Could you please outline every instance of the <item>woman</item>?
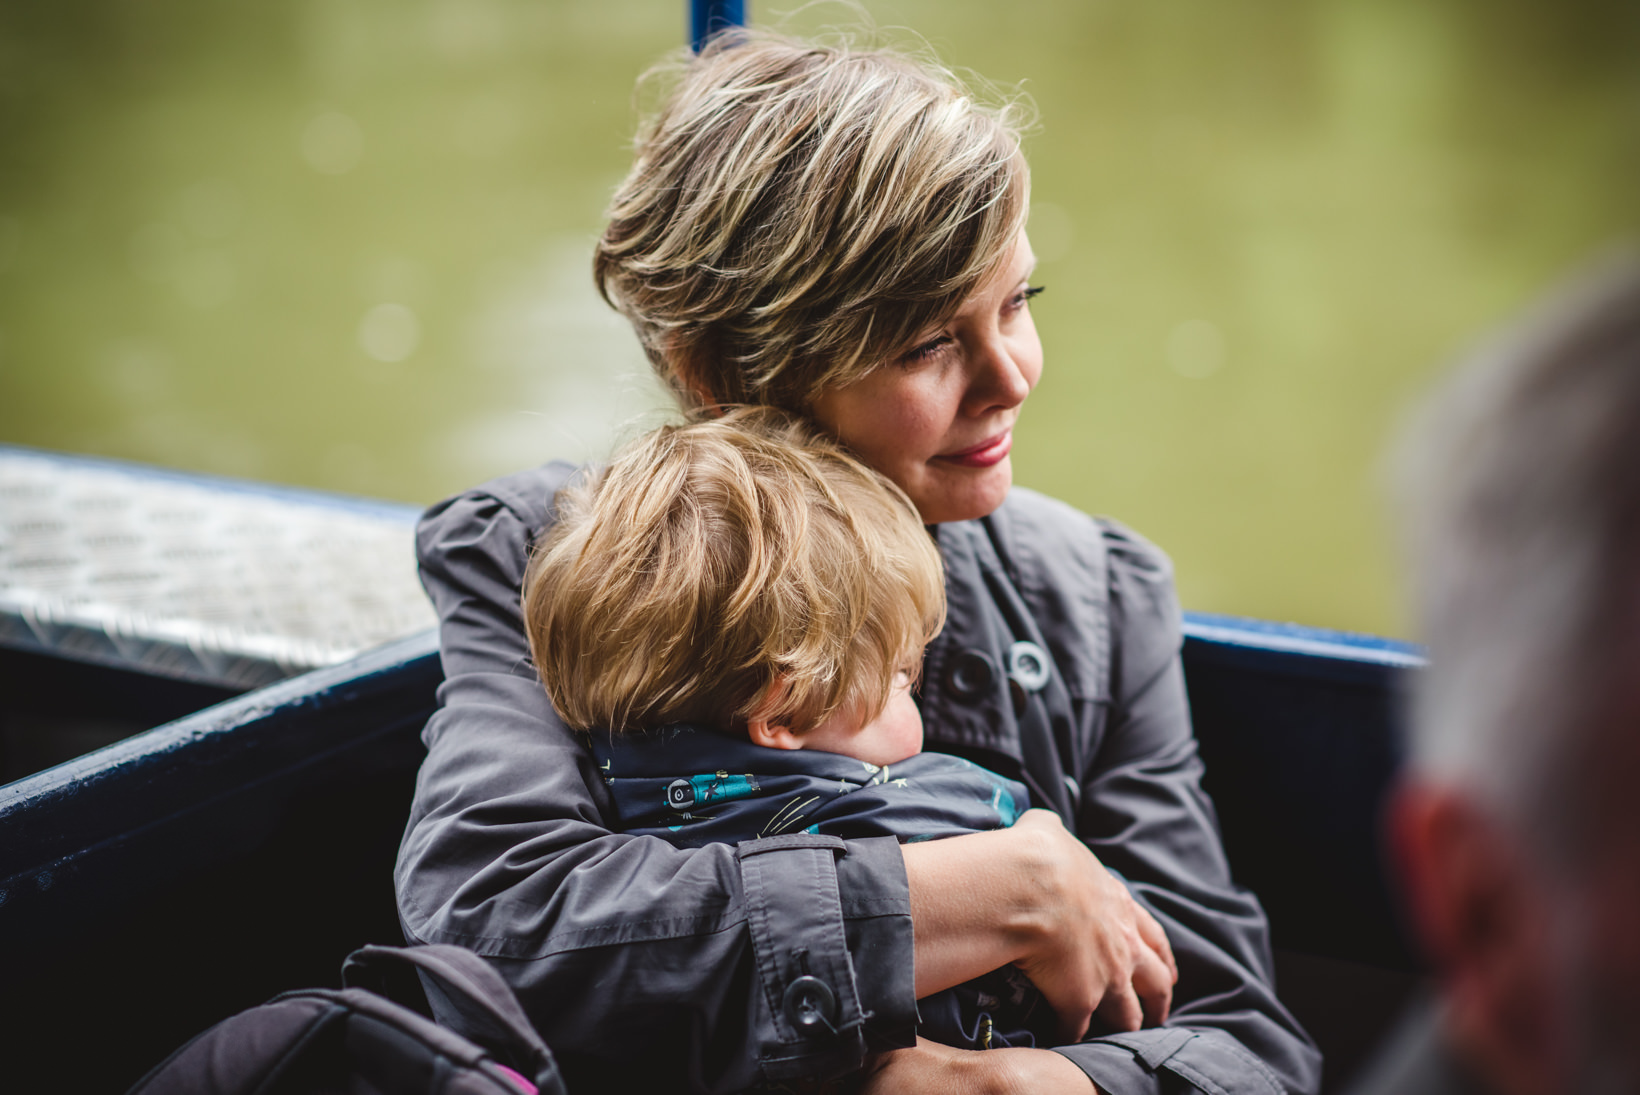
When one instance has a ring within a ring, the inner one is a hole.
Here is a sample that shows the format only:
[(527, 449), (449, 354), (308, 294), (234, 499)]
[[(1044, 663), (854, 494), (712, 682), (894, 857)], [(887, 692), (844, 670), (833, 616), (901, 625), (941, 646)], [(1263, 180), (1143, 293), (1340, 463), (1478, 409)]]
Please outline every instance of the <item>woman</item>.
[[(844, 1075), (868, 1065), (867, 1090), (1087, 1092), (1313, 1090), (1318, 1057), (1270, 990), (1268, 939), (1257, 901), (1232, 886), (1201, 779), (1179, 668), (1179, 621), (1166, 559), (1131, 533), (1010, 485), (1012, 427), (1043, 366), (1029, 307), (1028, 176), (1009, 109), (980, 108), (946, 71), (896, 56), (745, 36), (715, 44), (690, 64), (641, 141), (594, 260), (601, 291), (632, 322), (654, 365), (690, 412), (730, 403), (772, 403), (812, 416), (910, 494), (945, 558), (951, 619), (928, 651), (921, 700), (929, 747), (962, 754), (1029, 784), (1038, 806), (1011, 829), (918, 844), (801, 835), (690, 850), (610, 832), (611, 804), (587, 749), (556, 720), (531, 670), (517, 600), (530, 544), (551, 524), (550, 495), (573, 470), (561, 464), (501, 479), (429, 510), (417, 535), (424, 580), (441, 617), (445, 677), (397, 873), (400, 915), (411, 939), (462, 944), (492, 958), (570, 1072), (572, 1089), (721, 1091)], [(962, 1052), (915, 1041), (916, 999), (1013, 961), (1022, 966), (1062, 1018), (1064, 1047)]]

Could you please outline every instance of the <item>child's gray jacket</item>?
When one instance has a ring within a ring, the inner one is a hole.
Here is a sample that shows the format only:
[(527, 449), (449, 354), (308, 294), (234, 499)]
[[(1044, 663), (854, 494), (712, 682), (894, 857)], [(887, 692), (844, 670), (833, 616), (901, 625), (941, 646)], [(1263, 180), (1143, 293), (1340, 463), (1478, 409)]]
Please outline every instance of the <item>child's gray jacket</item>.
[[(550, 498), (575, 470), (560, 463), (496, 480), (429, 509), (417, 532), (423, 582), (440, 616), (443, 684), (396, 872), (400, 917), (411, 940), (460, 944), (492, 958), (565, 1068), (571, 1090), (733, 1091), (763, 1082), (838, 1075), (858, 1067), (867, 1052), (911, 1044), (915, 1027), (910, 904), (899, 844), (892, 836), (853, 840), (804, 833), (691, 849), (612, 831), (613, 806), (586, 745), (557, 721), (529, 661), (518, 596), (530, 544), (550, 525)], [(1020, 488), (991, 517), (933, 528), (947, 569), (948, 623), (926, 655), (922, 700), (928, 748), (953, 752), (1030, 785), (1037, 804), (1054, 807), (1167, 930), (1181, 973), (1168, 1025), (1061, 1047), (1105, 1092), (1312, 1092), (1319, 1084), (1319, 1055), (1273, 994), (1267, 927), (1256, 899), (1231, 883), (1191, 730), (1179, 659), (1180, 621), (1167, 558), (1124, 528)], [(1061, 783), (1029, 776), (1053, 770)]]

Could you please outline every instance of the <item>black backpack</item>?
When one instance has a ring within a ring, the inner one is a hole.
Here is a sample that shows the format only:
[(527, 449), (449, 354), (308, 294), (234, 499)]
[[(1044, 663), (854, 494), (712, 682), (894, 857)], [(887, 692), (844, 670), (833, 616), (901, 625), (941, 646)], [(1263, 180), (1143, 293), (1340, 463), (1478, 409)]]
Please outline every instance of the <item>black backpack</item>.
[[(341, 972), (344, 988), (295, 990), (220, 1022), (188, 1042), (136, 1084), (128, 1095), (446, 1095), (567, 1095), (554, 1060), (503, 979), (477, 955), (452, 945), (405, 947), (366, 946), (348, 957)], [(381, 985), (391, 975), (412, 969), (420, 973), (425, 987), (482, 1038), (482, 1046), (361, 985)]]

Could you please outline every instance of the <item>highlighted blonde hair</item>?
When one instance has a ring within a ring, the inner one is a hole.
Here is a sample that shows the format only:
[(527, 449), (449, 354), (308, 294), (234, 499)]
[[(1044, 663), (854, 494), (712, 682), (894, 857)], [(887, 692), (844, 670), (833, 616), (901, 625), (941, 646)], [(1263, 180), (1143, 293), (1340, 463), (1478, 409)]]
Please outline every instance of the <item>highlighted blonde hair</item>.
[(888, 51), (801, 43), (765, 32), (720, 33), (685, 69), (658, 114), (640, 130), (634, 167), (613, 198), (609, 224), (595, 252), (594, 275), (603, 296), (632, 322), (654, 367), (687, 405), (758, 402), (803, 412), (820, 392), (858, 379), (946, 320), (1005, 258), (1025, 224), (1030, 176), (1019, 148), (1023, 109), (1018, 101), (985, 106), (950, 72), (933, 63)]
[(558, 523), (530, 561), (524, 585), (524, 616), (534, 661), (555, 708), (570, 728), (629, 731), (682, 722), (738, 731), (754, 715), (803, 733), (840, 709), (871, 715), (885, 706), (896, 671), (917, 668), (921, 650), (944, 623), (943, 572), (937, 550), (904, 492), (804, 421), (769, 408), (739, 408), (719, 418), (654, 430), (624, 448), (604, 471), (559, 494)]

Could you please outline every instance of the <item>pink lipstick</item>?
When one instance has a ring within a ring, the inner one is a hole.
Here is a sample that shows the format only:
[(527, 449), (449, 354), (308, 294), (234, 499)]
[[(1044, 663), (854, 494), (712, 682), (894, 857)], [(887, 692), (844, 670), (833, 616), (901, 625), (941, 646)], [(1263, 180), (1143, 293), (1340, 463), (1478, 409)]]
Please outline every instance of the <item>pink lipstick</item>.
[(981, 468), (991, 467), (999, 463), (1008, 456), (1012, 445), (1012, 430), (1005, 430), (1000, 433), (974, 446), (952, 453), (938, 455), (937, 459), (964, 467)]

